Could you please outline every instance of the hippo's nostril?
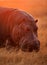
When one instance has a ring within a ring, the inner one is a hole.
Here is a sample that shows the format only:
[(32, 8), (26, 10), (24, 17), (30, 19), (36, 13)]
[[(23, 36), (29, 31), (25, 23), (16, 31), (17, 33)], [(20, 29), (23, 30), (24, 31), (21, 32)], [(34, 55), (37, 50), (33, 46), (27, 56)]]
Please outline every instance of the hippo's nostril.
[(40, 41), (38, 40), (39, 41), (34, 41), (34, 50), (38, 52), (40, 48)]

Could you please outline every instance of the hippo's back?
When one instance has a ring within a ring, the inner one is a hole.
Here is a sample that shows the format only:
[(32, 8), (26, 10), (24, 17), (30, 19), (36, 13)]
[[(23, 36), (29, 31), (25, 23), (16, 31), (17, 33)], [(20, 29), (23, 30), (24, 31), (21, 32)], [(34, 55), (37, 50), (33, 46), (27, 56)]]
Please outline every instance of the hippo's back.
[(3, 37), (6, 35), (7, 35), (7, 30), (8, 32), (7, 27), (9, 24), (8, 23), (8, 19), (11, 13), (14, 9), (10, 8), (6, 8), (0, 7), (0, 37), (4, 36)]
[(0, 7), (0, 14), (1, 14), (5, 12), (13, 10), (12, 8), (6, 8)]

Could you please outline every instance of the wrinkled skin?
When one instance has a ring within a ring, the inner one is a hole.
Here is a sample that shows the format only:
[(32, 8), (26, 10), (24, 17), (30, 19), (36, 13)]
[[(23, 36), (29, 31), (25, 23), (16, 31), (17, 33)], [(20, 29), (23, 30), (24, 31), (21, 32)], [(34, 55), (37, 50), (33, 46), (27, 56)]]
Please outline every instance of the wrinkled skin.
[(33, 50), (38, 51), (39, 51), (40, 47), (40, 43), (37, 37), (38, 37), (38, 36), (37, 32), (38, 28), (36, 24), (38, 20), (36, 20), (30, 15), (23, 11), (17, 9), (5, 8), (0, 8), (0, 32), (1, 30), (0, 35), (0, 40), (4, 42), (7, 38), (9, 41), (9, 42), (5, 44), (6, 43), (1, 43), (0, 45), (5, 45), (6, 46), (10, 45), (16, 47), (14, 48), (18, 48), (22, 50), (23, 51), (32, 52)]

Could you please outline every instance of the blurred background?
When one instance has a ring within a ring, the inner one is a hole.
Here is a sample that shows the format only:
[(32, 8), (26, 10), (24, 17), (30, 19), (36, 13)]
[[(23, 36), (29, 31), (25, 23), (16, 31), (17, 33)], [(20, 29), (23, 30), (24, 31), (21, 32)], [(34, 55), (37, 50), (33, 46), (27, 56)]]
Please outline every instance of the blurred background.
[(16, 51), (12, 49), (8, 51), (4, 48), (1, 48), (0, 51), (0, 65), (47, 65), (47, 0), (0, 0), (0, 7), (6, 7), (11, 8), (15, 8), (23, 10), (33, 15), (35, 19), (36, 17), (38, 20), (37, 27), (38, 25), (38, 37), (41, 43), (40, 44), (40, 51), (37, 53), (34, 52), (30, 53), (29, 52), (25, 53), (21, 51), (16, 52)]
[(47, 15), (47, 0), (0, 0), (0, 6), (3, 7), (9, 7), (21, 9), (26, 11), (34, 15), (35, 14), (40, 16), (41, 15)]

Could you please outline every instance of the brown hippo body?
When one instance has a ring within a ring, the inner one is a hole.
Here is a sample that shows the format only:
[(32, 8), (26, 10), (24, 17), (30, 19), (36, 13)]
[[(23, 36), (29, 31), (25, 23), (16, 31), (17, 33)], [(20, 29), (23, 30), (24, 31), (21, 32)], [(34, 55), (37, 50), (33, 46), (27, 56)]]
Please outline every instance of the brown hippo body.
[[(23, 11), (17, 9), (9, 8), (1, 8), (0, 6), (0, 42), (4, 42), (7, 38), (11, 43), (6, 43), (9, 45), (11, 45), (15, 47), (18, 46), (21, 50), (25, 51), (29, 51), (36, 50), (38, 51), (40, 47), (40, 44), (38, 39), (37, 38), (37, 25), (36, 24), (37, 20), (36, 20), (29, 14)], [(5, 43), (0, 43), (0, 46), (3, 44)]]

